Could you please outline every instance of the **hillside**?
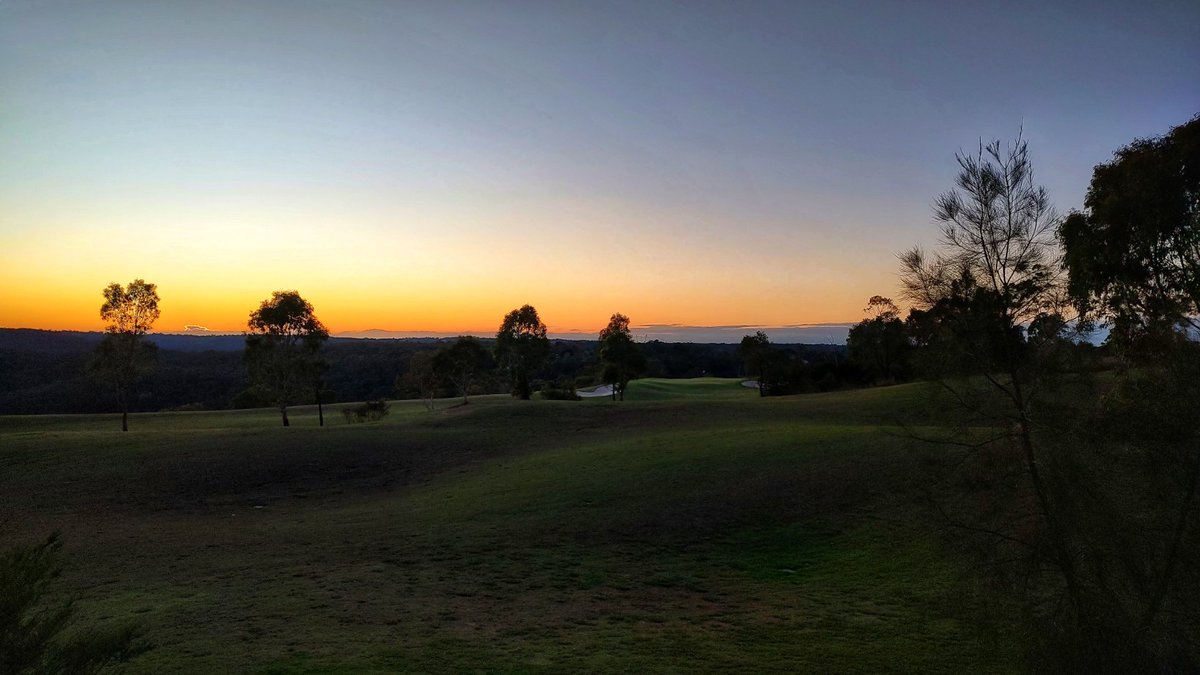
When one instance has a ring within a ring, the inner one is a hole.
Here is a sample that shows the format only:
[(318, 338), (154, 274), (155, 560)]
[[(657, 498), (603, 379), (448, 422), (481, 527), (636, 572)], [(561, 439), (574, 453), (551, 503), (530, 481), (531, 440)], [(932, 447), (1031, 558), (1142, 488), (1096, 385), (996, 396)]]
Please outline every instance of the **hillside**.
[(157, 647), (134, 662), (131, 673), (243, 671), (272, 673), (628, 671), (768, 672), (1009, 671), (1018, 665), (1011, 616), (974, 578), (970, 561), (944, 543), (917, 493), (923, 450), (895, 435), (894, 421), (925, 399), (920, 385), (767, 400), (732, 381), (634, 382), (628, 402), (516, 402), (504, 397), (481, 397), (462, 407), (443, 400), (432, 414), (415, 402), (397, 403), (383, 423), (316, 427), (312, 411), (296, 410), (292, 429), (277, 428), (271, 410), (136, 415), (127, 435), (113, 430), (110, 416), (0, 417), (0, 509), (10, 524), (6, 539), (29, 540), (61, 529), (70, 555), (61, 590), (78, 595), (83, 616), (94, 621), (140, 620)]

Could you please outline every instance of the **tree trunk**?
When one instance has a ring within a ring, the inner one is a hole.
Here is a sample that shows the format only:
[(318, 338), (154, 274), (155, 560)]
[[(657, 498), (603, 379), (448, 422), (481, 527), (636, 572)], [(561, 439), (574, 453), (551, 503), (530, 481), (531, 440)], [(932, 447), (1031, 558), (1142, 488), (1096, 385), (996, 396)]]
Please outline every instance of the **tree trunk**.
[(1029, 477), (1050, 538), (1054, 557), (1067, 588), (1068, 596), (1080, 625), (1090, 621), (1090, 617), (1085, 615), (1087, 611), (1075, 568), (1075, 561), (1067, 540), (1067, 536), (1059, 520), (1056, 505), (1051, 502), (1040, 468), (1032, 438), (1032, 430), (1028, 412), (1028, 402), (1024, 396), (1017, 371), (1009, 371), (1012, 384), (1012, 399), (1018, 415), (1018, 433)]
[(116, 394), (122, 410), (121, 426), (123, 432), (128, 432), (128, 427), (127, 421), (128, 417), (128, 396), (126, 390), (123, 386), (118, 385), (116, 389)]
[(282, 424), (285, 428), (290, 426), (287, 412), (287, 408), (286, 404), (282, 404), (284, 405), (280, 405), (280, 409), (282, 420)]
[(321, 393), (320, 386), (317, 386), (315, 391), (319, 417), (319, 426), (323, 427), (323, 410), (321, 398)]

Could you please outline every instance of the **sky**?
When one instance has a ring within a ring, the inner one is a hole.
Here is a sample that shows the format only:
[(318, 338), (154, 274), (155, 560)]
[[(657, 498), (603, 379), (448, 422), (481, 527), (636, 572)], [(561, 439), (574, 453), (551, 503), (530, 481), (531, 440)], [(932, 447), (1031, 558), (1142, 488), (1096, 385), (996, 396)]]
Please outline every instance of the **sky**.
[(98, 331), (102, 288), (140, 278), (158, 284), (162, 312), (156, 331), (242, 331), (249, 313), (274, 290), (297, 289), (334, 333), (493, 333), (506, 312), (529, 302), (556, 333), (595, 333), (614, 311), (626, 314), (642, 336), (738, 335), (759, 326), (775, 339), (859, 321), (870, 295), (897, 295), (898, 251), (937, 242), (929, 204), (953, 184), (956, 152), (1024, 131), (1039, 179), (1061, 212), (1081, 207), (1093, 166), (1135, 138), (1162, 134), (1200, 111), (1200, 2), (378, 2), (338, 1), (83, 2), (2, 0), (0, 12), (0, 326)]

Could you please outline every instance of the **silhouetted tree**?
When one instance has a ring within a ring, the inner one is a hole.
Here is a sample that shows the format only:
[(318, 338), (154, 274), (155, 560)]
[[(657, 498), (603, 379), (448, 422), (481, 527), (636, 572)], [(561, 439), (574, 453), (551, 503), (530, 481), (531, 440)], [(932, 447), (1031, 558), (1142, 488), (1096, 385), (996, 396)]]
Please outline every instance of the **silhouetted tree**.
[(1112, 321), (1112, 339), (1124, 345), (1144, 336), (1170, 340), (1181, 336), (1181, 326), (1200, 336), (1200, 116), (1158, 138), (1140, 139), (1115, 152), (1113, 161), (1095, 167), (1085, 202), (1086, 211), (1072, 213), (1059, 228), (1072, 295), (1089, 314)]
[(100, 311), (101, 318), (109, 322), (104, 339), (96, 348), (90, 367), (91, 373), (111, 383), (122, 412), (121, 424), (123, 432), (128, 430), (128, 414), (131, 395), (135, 384), (153, 369), (157, 352), (155, 345), (144, 338), (160, 315), (156, 285), (136, 279), (123, 288), (120, 284), (112, 283), (102, 291), (105, 299)]
[(610, 318), (608, 325), (600, 331), (599, 338), (598, 355), (602, 365), (602, 377), (605, 383), (611, 385), (613, 399), (622, 401), (629, 381), (639, 376), (646, 368), (646, 359), (633, 339), (629, 326), (629, 318), (619, 313), (614, 313)]
[(489, 359), (487, 351), (476, 338), (468, 336), (460, 336), (453, 344), (440, 350), (434, 358), (432, 365), (438, 375), (450, 381), (462, 396), (464, 405), (469, 403), (468, 395), (470, 387), (477, 374), (487, 368)]
[(74, 606), (69, 600), (56, 605), (47, 602), (45, 596), (61, 570), (60, 555), (62, 544), (58, 536), (54, 535), (39, 544), (13, 547), (0, 553), (0, 672), (15, 675), (32, 675), (55, 673), (85, 675), (98, 672), (108, 666), (126, 661), (148, 649), (149, 645), (138, 637), (141, 630), (135, 625), (108, 628), (90, 626), (84, 631), (72, 625)]
[(505, 316), (497, 334), (494, 355), (500, 367), (507, 372), (511, 380), (513, 396), (526, 400), (530, 399), (531, 391), (530, 380), (544, 364), (550, 352), (550, 343), (546, 336), (546, 326), (540, 319), (535, 308), (528, 304), (510, 312)]
[[(1061, 475), (1048, 475), (1049, 456), (1038, 440), (1036, 423), (1053, 420), (1036, 416), (1049, 405), (1042, 394), (1052, 371), (1044, 368), (1026, 338), (1024, 326), (1032, 322), (1063, 327), (1064, 322), (1044, 320), (1055, 313), (1062, 297), (1053, 236), (1058, 219), (1043, 188), (1035, 184), (1026, 142), (1020, 136), (1006, 149), (997, 140), (970, 154), (960, 153), (956, 188), (940, 196), (935, 205), (935, 217), (941, 224), (941, 244), (936, 257), (928, 258), (919, 248), (903, 253), (901, 279), (905, 294), (918, 314), (922, 334), (938, 357), (943, 386), (963, 405), (966, 421), (953, 443), (968, 449), (967, 458), (981, 460), (976, 466), (991, 466), (1000, 457), (1013, 459), (1012, 474), (1021, 478), (1005, 506), (988, 513), (993, 519), (968, 525), (1026, 545), (1030, 560), (1049, 561), (1064, 586), (1068, 621), (1086, 623), (1091, 611), (1078, 573), (1079, 553), (1073, 546), (1058, 491), (1068, 486)], [(975, 396), (973, 386), (982, 381), (991, 390)]]
[(760, 397), (765, 396), (769, 388), (768, 379), (770, 368), (776, 360), (774, 350), (767, 335), (762, 331), (758, 331), (753, 335), (747, 335), (743, 337), (738, 348), (738, 355), (746, 365), (748, 372), (757, 375)]
[(889, 381), (900, 380), (907, 369), (906, 360), (911, 346), (904, 322), (899, 318), (899, 311), (891, 299), (881, 296), (872, 296), (865, 311), (869, 316), (849, 330), (847, 344), (850, 360), (874, 375), (875, 379)]
[(259, 308), (250, 314), (246, 339), (245, 358), (251, 380), (268, 392), (280, 411), (283, 426), (290, 426), (286, 407), (313, 389), (313, 382), (319, 382), (324, 365), (320, 353), (321, 346), (328, 337), (328, 331), (315, 315), (313, 307), (295, 291), (275, 291), (271, 298), (262, 302)]
[(1200, 635), (1186, 627), (1200, 624), (1200, 530), (1196, 522), (1200, 506), (1200, 345), (1195, 342), (1200, 335), (1200, 116), (1160, 137), (1137, 140), (1114, 153), (1113, 162), (1096, 166), (1085, 202), (1087, 212), (1071, 214), (1060, 228), (1072, 295), (1083, 311), (1111, 323), (1110, 341), (1126, 356), (1096, 410), (1080, 427), (1079, 436), (1087, 441), (1088, 457), (1105, 458), (1113, 468), (1075, 479), (1088, 487), (1085, 525), (1099, 513), (1116, 526), (1092, 537), (1110, 544), (1085, 558), (1091, 567), (1100, 566), (1112, 589), (1103, 599), (1107, 615), (1124, 619), (1119, 639), (1142, 646), (1159, 670), (1170, 670), (1181, 658), (1200, 663)]

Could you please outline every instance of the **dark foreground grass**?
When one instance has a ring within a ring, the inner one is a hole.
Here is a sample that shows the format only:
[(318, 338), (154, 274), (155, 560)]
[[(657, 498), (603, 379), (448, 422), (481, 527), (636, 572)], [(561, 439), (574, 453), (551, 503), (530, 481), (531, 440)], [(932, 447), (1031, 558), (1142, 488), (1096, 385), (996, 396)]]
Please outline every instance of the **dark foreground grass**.
[(9, 540), (32, 539), (58, 528), (68, 542), (68, 568), (59, 587), (78, 596), (82, 618), (90, 621), (140, 619), (157, 647), (132, 663), (131, 672), (378, 673), (404, 671), (560, 672), (567, 671), (765, 672), (1002, 671), (1015, 669), (1019, 652), (994, 599), (978, 588), (968, 565), (940, 540), (914, 494), (917, 459), (888, 421), (923, 396), (911, 387), (766, 400), (719, 382), (675, 384), (689, 395), (671, 400), (671, 383), (636, 383), (630, 393), (657, 400), (573, 403), (483, 399), (430, 413), (407, 403), (381, 424), (311, 427), (303, 413), (297, 427), (281, 429), (267, 412), (136, 418), (130, 434), (96, 429), (97, 419), (0, 420), (0, 501)]

